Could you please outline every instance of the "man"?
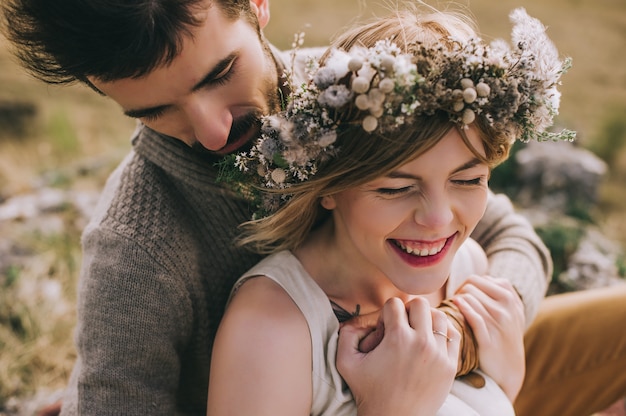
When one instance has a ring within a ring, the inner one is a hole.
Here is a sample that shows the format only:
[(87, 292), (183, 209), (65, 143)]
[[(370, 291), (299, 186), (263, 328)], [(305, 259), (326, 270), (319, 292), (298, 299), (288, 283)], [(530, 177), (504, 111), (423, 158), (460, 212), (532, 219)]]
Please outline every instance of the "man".
[[(258, 117), (279, 109), (283, 69), (289, 58), (268, 45), (261, 32), (269, 20), (269, 0), (166, 0), (103, 2), (92, 0), (67, 0), (62, 3), (39, 0), (6, 0), (3, 6), (7, 33), (25, 67), (37, 77), (51, 83), (82, 82), (119, 103), (124, 113), (141, 121), (133, 137), (133, 150), (112, 174), (83, 237), (84, 255), (79, 287), (76, 341), (78, 357), (62, 407), (62, 415), (117, 414), (205, 414), (211, 343), (233, 281), (260, 259), (234, 246), (238, 225), (249, 218), (249, 206), (216, 182), (217, 168), (213, 165), (224, 155), (246, 147), (258, 132)], [(514, 214), (508, 200), (501, 196), (491, 198), (485, 217), (474, 235), (488, 252), (491, 275), (510, 278), (525, 303), (527, 323), (531, 321), (544, 294), (551, 267), (547, 251), (526, 221)]]

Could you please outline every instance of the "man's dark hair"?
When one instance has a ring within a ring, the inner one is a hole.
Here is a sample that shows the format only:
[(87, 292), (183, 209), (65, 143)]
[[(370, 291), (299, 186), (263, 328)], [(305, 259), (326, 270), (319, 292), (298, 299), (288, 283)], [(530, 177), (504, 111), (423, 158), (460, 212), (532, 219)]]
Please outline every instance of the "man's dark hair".
[(25, 68), (38, 79), (54, 84), (65, 84), (80, 81), (90, 84), (86, 77), (92, 76), (106, 82), (131, 77), (141, 77), (156, 68), (170, 63), (181, 51), (184, 38), (190, 35), (192, 29), (204, 23), (196, 17), (196, 12), (208, 7), (219, 7), (226, 17), (232, 19), (243, 17), (257, 25), (248, 0), (17, 0), (4, 0), (2, 7), (4, 32), (13, 45), (14, 52)]

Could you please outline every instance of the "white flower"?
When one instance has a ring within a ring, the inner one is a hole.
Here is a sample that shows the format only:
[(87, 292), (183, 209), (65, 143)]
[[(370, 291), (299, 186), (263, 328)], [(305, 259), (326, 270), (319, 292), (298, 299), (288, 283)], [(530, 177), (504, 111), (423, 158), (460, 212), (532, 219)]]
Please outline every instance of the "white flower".
[(297, 165), (302, 166), (306, 165), (311, 159), (311, 155), (308, 153), (306, 148), (302, 146), (295, 146), (283, 152), (283, 157), (288, 163)]
[(463, 78), (460, 83), (463, 90), (465, 90), (469, 88), (473, 88), (474, 86), (474, 84), (472, 80), (468, 78)]
[(476, 100), (477, 96), (477, 91), (472, 87), (464, 89), (463, 94), (463, 100), (468, 104), (472, 103)]
[(557, 86), (552, 87), (546, 91), (547, 100), (548, 104), (553, 112), (554, 114), (558, 114), (559, 111), (561, 94), (556, 87)]
[(332, 71), (335, 75), (337, 79), (343, 77), (348, 71), (349, 63), (352, 58), (352, 56), (344, 51), (340, 50), (333, 50), (326, 63), (324, 67)]
[(328, 88), (321, 92), (317, 99), (318, 103), (324, 106), (324, 105), (335, 108), (339, 108), (343, 106), (349, 102), (351, 98), (352, 94), (350, 90), (344, 85), (332, 85), (328, 87)]
[(384, 111), (384, 109), (383, 107), (379, 105), (380, 106), (371, 107), (369, 110), (371, 115), (377, 118), (378, 118), (383, 115)]
[(357, 71), (363, 66), (363, 62), (362, 58), (358, 57), (354, 57), (349, 61), (348, 65), (348, 69), (353, 72)]
[(374, 68), (369, 64), (364, 64), (362, 68), (359, 70), (357, 72), (358, 77), (361, 77), (367, 81), (369, 87), (370, 82), (377, 73), (377, 70)]
[(380, 63), (380, 68), (384, 71), (388, 71), (393, 70), (395, 62), (395, 58), (392, 56), (388, 54), (384, 54), (381, 58)]
[(336, 82), (337, 78), (335, 71), (327, 67), (323, 67), (318, 70), (313, 77), (313, 81), (319, 89), (323, 89), (327, 88)]
[(386, 95), (378, 88), (373, 88), (368, 92), (368, 96), (371, 104), (370, 106), (372, 107), (376, 107), (381, 106), (384, 101), (386, 97)]
[[(402, 103), (400, 109), (401, 113), (406, 115), (410, 115), (413, 114), (414, 110), (421, 105), (419, 101), (415, 100), (415, 101), (408, 103)], [(404, 117), (401, 117), (401, 122), (396, 121), (396, 123), (400, 125), (405, 123), (404, 122)]]
[(395, 82), (390, 78), (385, 78), (379, 82), (379, 88), (382, 92), (386, 93), (389, 93), (393, 91), (395, 86)]
[(283, 119), (283, 121), (279, 126), (279, 134), (281, 138), (292, 138), (294, 129), (294, 126), (292, 121)]
[(481, 82), (476, 85), (476, 91), (479, 97), (488, 97), (490, 93), (490, 89), (489, 85), (483, 82)]
[(378, 124), (378, 119), (375, 117), (371, 115), (366, 115), (368, 116), (365, 116), (362, 122), (362, 128), (367, 132), (372, 132), (377, 128)]
[(279, 168), (275, 168), (271, 173), (271, 178), (275, 183), (280, 184), (284, 183), (286, 179), (286, 173), (283, 169)]
[(529, 16), (526, 12), (524, 8), (517, 8), (510, 13), (509, 18), (513, 23), (513, 27), (511, 35), (512, 41), (514, 45), (523, 45), (522, 58), (533, 58), (535, 76), (539, 79), (545, 79), (549, 85), (556, 81), (562, 64), (558, 58), (558, 52), (555, 46), (545, 33), (545, 28), (540, 21)]
[(271, 160), (274, 154), (277, 152), (278, 148), (277, 142), (272, 139), (268, 137), (265, 137), (259, 141), (256, 147), (265, 159)]
[(412, 61), (411, 57), (406, 55), (401, 55), (396, 57), (394, 67), (394, 77), (400, 85), (409, 85), (417, 81), (415, 75), (417, 72), (417, 67)]
[(323, 148), (325, 148), (331, 145), (336, 141), (337, 137), (336, 131), (334, 129), (323, 134), (318, 140), (318, 145)]
[(370, 108), (370, 100), (368, 95), (366, 94), (361, 94), (356, 97), (355, 102), (355, 106), (360, 110), (364, 111)]
[(354, 92), (358, 94), (362, 94), (367, 92), (369, 89), (370, 83), (368, 79), (364, 77), (360, 76), (358, 76), (353, 79), (351, 87)]
[(488, 55), (486, 60), (486, 64), (501, 68), (506, 67), (506, 57), (510, 52), (510, 47), (507, 42), (502, 39), (496, 39), (490, 43), (488, 50)]
[(468, 125), (472, 123), (475, 119), (475, 114), (473, 110), (469, 109), (465, 109), (463, 112), (462, 117), (462, 122), (464, 125)]

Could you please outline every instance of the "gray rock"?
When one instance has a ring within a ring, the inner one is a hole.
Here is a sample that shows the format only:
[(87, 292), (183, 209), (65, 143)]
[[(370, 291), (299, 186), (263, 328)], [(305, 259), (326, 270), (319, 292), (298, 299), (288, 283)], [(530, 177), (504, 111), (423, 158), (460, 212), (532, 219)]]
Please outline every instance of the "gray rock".
[(599, 185), (607, 170), (606, 163), (590, 151), (576, 146), (568, 142), (553, 142), (539, 143), (531, 142), (526, 146), (517, 152), (515, 156), (518, 167), (519, 192), (515, 199), (517, 204), (527, 207), (540, 205), (542, 209), (565, 213), (573, 207), (582, 208), (590, 207), (597, 203)]

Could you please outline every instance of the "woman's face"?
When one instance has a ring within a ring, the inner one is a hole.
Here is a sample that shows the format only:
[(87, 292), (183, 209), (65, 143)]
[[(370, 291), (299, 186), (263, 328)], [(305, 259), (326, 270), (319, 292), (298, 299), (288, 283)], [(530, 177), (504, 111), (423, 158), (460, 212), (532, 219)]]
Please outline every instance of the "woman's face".
[[(347, 261), (364, 266), (368, 276), (385, 276), (399, 289), (408, 294), (428, 294), (442, 287), (448, 276), (452, 259), (462, 243), (470, 234), (484, 213), (487, 204), (489, 168), (470, 151), (463, 141), (457, 129), (453, 128), (429, 151), (386, 175), (354, 188), (323, 198), (322, 203), (325, 208), (332, 209), (336, 241)], [(465, 131), (474, 148), (484, 155), (483, 145), (474, 127)]]

